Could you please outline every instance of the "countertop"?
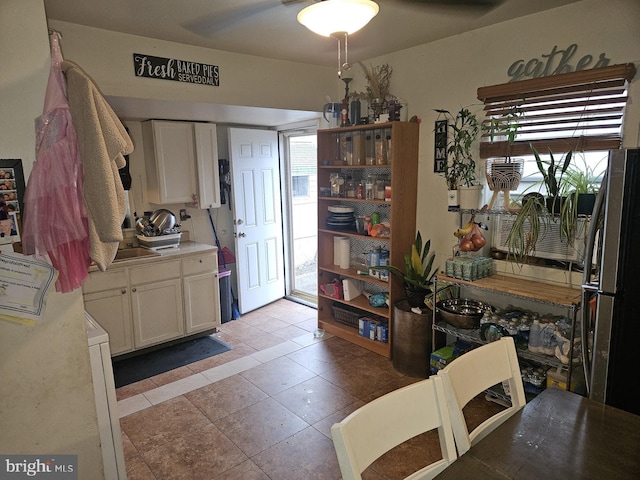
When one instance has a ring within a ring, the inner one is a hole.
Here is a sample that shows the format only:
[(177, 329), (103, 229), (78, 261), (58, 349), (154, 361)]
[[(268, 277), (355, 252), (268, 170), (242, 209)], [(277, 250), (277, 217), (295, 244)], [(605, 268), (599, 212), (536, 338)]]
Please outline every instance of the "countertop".
[[(219, 249), (215, 246), (189, 241), (179, 243), (178, 247), (165, 248), (155, 251), (156, 255), (149, 255), (119, 260), (112, 263), (107, 269), (122, 268), (135, 265), (140, 265), (157, 261), (170, 259), (172, 257), (176, 257), (194, 255), (202, 253), (215, 253)], [(89, 269), (90, 272), (100, 271), (96, 264), (92, 263)]]

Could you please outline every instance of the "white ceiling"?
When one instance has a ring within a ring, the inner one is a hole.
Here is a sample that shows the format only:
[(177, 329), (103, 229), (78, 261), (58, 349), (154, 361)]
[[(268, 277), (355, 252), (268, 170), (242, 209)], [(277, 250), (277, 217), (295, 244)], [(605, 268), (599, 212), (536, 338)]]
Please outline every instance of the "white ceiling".
[[(231, 52), (326, 66), (337, 66), (337, 44), (335, 39), (322, 37), (311, 32), (297, 22), (297, 12), (313, 2), (306, 0), (44, 0), (47, 18), (71, 23)], [(577, 1), (573, 0), (376, 0), (381, 11), (364, 29), (349, 37), (349, 62), (364, 60), (482, 27)], [(135, 112), (123, 113), (123, 109), (133, 107), (124, 99), (113, 99), (115, 112), (126, 118), (147, 116), (143, 109), (159, 108), (139, 101)], [(295, 115), (282, 111), (264, 111), (264, 115), (272, 115), (271, 126), (309, 118), (308, 111)], [(246, 116), (240, 111), (230, 116), (245, 124)], [(470, 1), (491, 3), (489, 7), (468, 6)], [(195, 114), (178, 108), (175, 115)], [(207, 118), (203, 120), (223, 122), (227, 120)], [(163, 105), (167, 108), (177, 106)]]

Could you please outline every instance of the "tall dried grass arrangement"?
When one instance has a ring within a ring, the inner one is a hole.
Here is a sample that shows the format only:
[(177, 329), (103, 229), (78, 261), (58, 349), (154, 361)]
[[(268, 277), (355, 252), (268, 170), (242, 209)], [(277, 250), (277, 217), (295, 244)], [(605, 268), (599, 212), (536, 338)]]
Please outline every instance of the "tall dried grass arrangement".
[(391, 66), (384, 64), (367, 68), (362, 62), (358, 62), (360, 66), (363, 70), (368, 83), (366, 89), (369, 101), (377, 98), (380, 99), (386, 100), (390, 93), (390, 79), (393, 71)]

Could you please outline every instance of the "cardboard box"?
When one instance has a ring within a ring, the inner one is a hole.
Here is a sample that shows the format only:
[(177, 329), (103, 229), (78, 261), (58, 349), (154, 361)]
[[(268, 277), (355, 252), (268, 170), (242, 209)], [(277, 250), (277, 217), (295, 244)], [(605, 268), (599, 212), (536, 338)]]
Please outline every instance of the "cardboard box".
[(430, 369), (432, 374), (436, 374), (438, 370), (443, 368), (454, 359), (454, 345), (448, 345), (431, 353), (430, 360)]
[(364, 282), (360, 280), (350, 279), (345, 279), (342, 281), (344, 300), (350, 301), (361, 295), (364, 288)]

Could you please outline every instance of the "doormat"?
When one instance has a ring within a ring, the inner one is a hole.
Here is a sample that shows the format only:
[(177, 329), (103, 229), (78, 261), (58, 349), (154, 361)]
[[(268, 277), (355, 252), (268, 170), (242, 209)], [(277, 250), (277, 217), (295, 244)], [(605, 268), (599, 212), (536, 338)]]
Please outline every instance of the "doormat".
[(125, 359), (112, 361), (115, 384), (117, 388), (166, 372), (227, 351), (233, 348), (223, 342), (209, 336), (193, 340), (173, 345), (147, 353)]

